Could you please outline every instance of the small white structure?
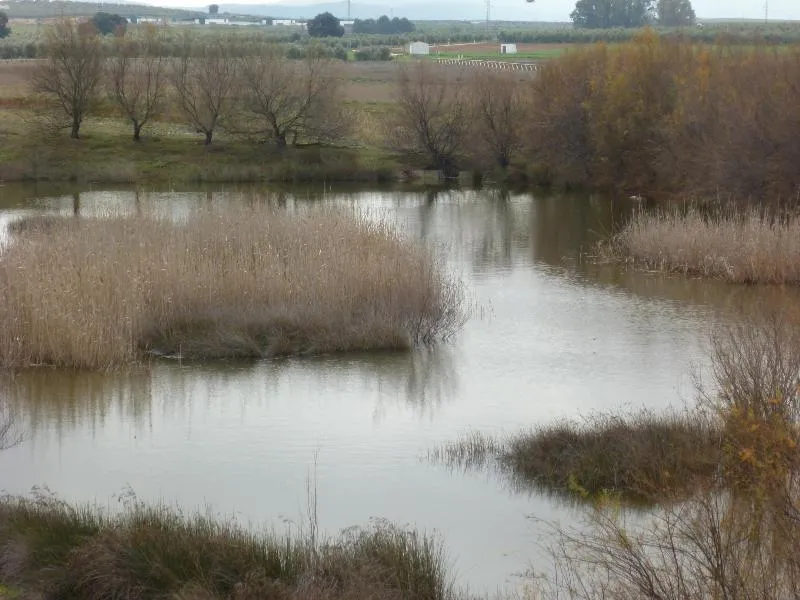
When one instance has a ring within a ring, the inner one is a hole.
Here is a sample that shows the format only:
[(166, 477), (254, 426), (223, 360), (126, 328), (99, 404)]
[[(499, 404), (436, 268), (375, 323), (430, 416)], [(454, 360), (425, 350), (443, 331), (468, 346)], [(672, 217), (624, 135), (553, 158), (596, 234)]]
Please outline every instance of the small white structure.
[(500, 54), (517, 54), (518, 51), (516, 43), (501, 43), (500, 48)]
[(302, 25), (302, 23), (294, 19), (275, 19), (271, 22), (276, 26), (297, 26)]
[(229, 23), (229, 19), (227, 18), (206, 18), (205, 20), (205, 24), (208, 25), (228, 25)]
[(408, 53), (411, 55), (430, 55), (430, 45), (424, 42), (411, 42), (408, 47)]

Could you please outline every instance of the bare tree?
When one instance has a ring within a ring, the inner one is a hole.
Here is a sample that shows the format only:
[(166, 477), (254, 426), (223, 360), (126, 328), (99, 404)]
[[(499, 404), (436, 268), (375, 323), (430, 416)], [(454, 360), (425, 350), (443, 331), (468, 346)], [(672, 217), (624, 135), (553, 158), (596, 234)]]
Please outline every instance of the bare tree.
[(205, 135), (205, 145), (211, 144), (214, 133), (221, 122), (230, 116), (234, 104), (236, 93), (238, 63), (234, 41), (229, 38), (205, 40), (201, 43), (195, 43), (192, 38), (186, 37), (181, 55), (170, 76), (180, 105), (186, 118), (197, 131)]
[(515, 75), (507, 73), (495, 73), (487, 71), (480, 73), (473, 77), (470, 83), (474, 130), (476, 137), (474, 147), (481, 152), (488, 152), (493, 163), (505, 169), (509, 166), (514, 154), (520, 149), (522, 142), (522, 132), (525, 116), (525, 105), (523, 93), (523, 83)]
[(341, 138), (346, 130), (348, 120), (342, 111), (339, 80), (332, 61), (312, 51), (304, 61), (292, 61), (284, 58), (279, 47), (273, 45), (262, 48), (243, 59), (241, 75), (243, 106), (255, 122), (261, 126), (256, 125), (256, 133), (269, 135), (279, 149), (285, 147), (289, 141), (294, 144), (301, 140), (328, 142)]
[(413, 67), (402, 72), (399, 79), (399, 125), (397, 133), (404, 150), (429, 162), (430, 166), (450, 174), (457, 172), (457, 164), (463, 153), (468, 131), (468, 107), (462, 82), (454, 76), (454, 70), (438, 68), (420, 61)]
[(79, 24), (67, 19), (61, 19), (45, 31), (45, 44), (46, 60), (34, 71), (33, 84), (35, 89), (55, 97), (58, 105), (71, 121), (71, 137), (77, 139), (79, 135), (81, 124), (95, 102), (99, 83), (103, 72), (103, 54), (101, 44), (96, 29), (89, 23)]
[(109, 63), (108, 69), (112, 95), (133, 125), (133, 141), (139, 141), (142, 129), (160, 108), (164, 95), (164, 87), (167, 63), (162, 51), (162, 44), (156, 29), (146, 24), (144, 29), (137, 35), (121, 37), (115, 40), (114, 52)]

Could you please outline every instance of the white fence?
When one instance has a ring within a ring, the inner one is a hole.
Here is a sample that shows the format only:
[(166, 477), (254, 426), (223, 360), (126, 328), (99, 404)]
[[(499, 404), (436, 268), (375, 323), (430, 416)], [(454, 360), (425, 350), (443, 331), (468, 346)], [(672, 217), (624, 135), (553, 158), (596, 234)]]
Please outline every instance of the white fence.
[(522, 71), (537, 71), (540, 66), (536, 63), (486, 60), (482, 59), (446, 58), (436, 58), (438, 64), (461, 66), (484, 68), (499, 70)]

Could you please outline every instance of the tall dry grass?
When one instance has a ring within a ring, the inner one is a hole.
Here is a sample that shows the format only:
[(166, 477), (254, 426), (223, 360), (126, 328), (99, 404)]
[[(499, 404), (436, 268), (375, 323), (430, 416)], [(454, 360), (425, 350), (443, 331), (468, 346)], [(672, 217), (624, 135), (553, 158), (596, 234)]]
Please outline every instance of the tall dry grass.
[(707, 215), (693, 209), (686, 212), (637, 213), (621, 232), (614, 238), (608, 248), (612, 256), (645, 268), (721, 279), (737, 283), (800, 284), (800, 217), (793, 215), (779, 218), (752, 211), (743, 213), (730, 212), (714, 215)]
[(450, 278), (429, 249), (406, 239), (387, 225), (345, 212), (311, 209), (290, 213), (254, 206), (225, 209), (225, 213), (199, 212), (180, 222), (144, 217), (112, 217), (94, 220), (68, 219), (54, 226), (33, 227), (16, 236), (0, 257), (0, 366), (13, 367), (44, 364), (95, 369), (108, 368), (139, 360), (145, 353), (178, 354), (187, 358), (250, 357), (379, 349), (402, 349), (448, 337), (457, 331), (466, 317), (462, 284)]
[(23, 597), (100, 599), (107, 598), (170, 598), (186, 600), (266, 600), (456, 600), (443, 547), (437, 538), (379, 521), (366, 528), (352, 528), (338, 537), (319, 539), (306, 530), (290, 535), (251, 532), (230, 521), (197, 514), (186, 516), (165, 506), (149, 506), (137, 501), (129, 502), (122, 514), (113, 516), (88, 507), (73, 507), (41, 491), (30, 498), (5, 498), (0, 501), (0, 582), (24, 593)]

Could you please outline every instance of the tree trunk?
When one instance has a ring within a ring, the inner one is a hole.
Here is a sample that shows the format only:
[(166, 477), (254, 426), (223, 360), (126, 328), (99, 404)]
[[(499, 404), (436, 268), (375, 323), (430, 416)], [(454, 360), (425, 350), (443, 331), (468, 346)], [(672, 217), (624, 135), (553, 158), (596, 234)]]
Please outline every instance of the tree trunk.
[(287, 144), (286, 134), (284, 133), (276, 133), (275, 137), (276, 145), (279, 149), (283, 149), (286, 148)]
[(205, 139), (204, 144), (209, 146), (212, 142), (213, 134), (213, 130), (207, 130), (205, 133)]
[(74, 117), (72, 122), (70, 138), (75, 139), (79, 139), (79, 132), (81, 124), (81, 119)]
[(133, 141), (138, 142), (140, 141), (140, 134), (142, 126), (141, 124), (134, 122), (133, 137)]

